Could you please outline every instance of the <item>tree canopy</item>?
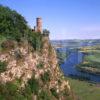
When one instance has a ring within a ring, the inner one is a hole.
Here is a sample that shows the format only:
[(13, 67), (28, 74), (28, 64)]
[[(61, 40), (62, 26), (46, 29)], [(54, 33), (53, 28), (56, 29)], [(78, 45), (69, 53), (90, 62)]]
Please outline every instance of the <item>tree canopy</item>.
[(25, 35), (28, 29), (29, 29), (27, 25), (27, 23), (23, 16), (22, 16), (15, 11), (10, 9), (10, 8), (2, 6), (1, 4), (0, 7), (0, 34), (4, 35), (8, 37), (10, 36), (11, 37), (18, 39)]

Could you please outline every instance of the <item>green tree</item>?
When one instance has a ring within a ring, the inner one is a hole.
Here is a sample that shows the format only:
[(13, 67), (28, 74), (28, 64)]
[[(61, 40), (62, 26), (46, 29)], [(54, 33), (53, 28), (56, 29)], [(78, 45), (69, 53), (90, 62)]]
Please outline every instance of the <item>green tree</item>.
[(27, 25), (27, 23), (23, 16), (22, 16), (15, 11), (10, 9), (11, 8), (5, 7), (4, 8), (1, 4), (0, 6), (0, 34), (1, 34), (7, 37), (8, 38), (13, 38), (17, 40), (18, 40), (22, 37), (23, 37), (25, 33), (26, 35), (27, 30), (29, 29)]

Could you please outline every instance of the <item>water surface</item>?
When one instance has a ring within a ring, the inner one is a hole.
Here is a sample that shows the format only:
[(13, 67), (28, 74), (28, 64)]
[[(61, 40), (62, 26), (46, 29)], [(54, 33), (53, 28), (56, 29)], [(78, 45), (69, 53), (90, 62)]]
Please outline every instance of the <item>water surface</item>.
[(62, 52), (64, 52), (68, 54), (69, 56), (65, 59), (64, 64), (63, 62), (60, 66), (62, 71), (63, 71), (64, 75), (69, 76), (73, 77), (72, 76), (82, 77), (88, 79), (89, 79), (89, 81), (93, 82), (100, 83), (100, 75), (96, 75), (88, 73), (82, 72), (81, 72), (78, 70), (77, 70), (75, 66), (83, 61), (84, 54), (75, 49), (65, 48), (59, 48), (58, 50)]

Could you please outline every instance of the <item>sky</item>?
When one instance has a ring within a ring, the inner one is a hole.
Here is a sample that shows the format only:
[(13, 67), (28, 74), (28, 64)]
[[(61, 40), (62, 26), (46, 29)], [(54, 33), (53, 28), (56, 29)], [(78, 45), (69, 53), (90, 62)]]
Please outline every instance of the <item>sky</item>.
[(48, 29), (50, 32), (50, 39), (56, 40), (67, 39), (100, 39), (100, 0), (0, 0), (0, 4), (7, 6), (14, 10), (15, 10), (19, 13), (24, 16), (27, 21), (29, 26), (32, 28), (36, 25), (36, 17), (42, 17), (43, 23), (43, 29)]

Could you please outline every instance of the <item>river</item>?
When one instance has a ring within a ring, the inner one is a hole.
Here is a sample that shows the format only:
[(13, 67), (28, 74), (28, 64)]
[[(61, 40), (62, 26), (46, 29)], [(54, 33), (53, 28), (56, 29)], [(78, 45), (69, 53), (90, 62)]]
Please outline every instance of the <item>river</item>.
[(59, 51), (64, 52), (68, 54), (68, 57), (65, 59), (64, 63), (63, 63), (60, 65), (61, 69), (66, 77), (67, 76), (74, 78), (84, 79), (90, 81), (94, 83), (100, 83), (100, 75), (96, 75), (88, 73), (82, 72), (78, 70), (77, 70), (75, 66), (83, 61), (84, 54), (83, 53), (78, 51), (77, 49), (63, 48), (58, 48)]

